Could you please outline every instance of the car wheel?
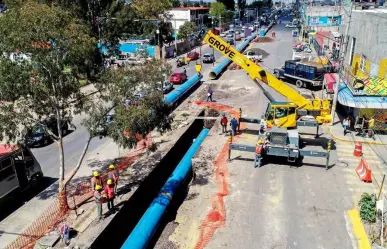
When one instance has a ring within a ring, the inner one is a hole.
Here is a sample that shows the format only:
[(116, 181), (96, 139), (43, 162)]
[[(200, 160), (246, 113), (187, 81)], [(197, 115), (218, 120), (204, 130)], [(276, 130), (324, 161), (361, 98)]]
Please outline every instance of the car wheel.
[(297, 80), (296, 82), (296, 86), (299, 88), (302, 88), (304, 84), (301, 80)]
[(274, 72), (275, 77), (278, 79), (280, 78), (279, 72)]

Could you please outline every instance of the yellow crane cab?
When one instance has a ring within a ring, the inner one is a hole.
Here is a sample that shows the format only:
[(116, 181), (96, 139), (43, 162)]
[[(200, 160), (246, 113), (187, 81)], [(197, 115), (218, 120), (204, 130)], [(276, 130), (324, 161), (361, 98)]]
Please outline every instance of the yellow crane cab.
[(267, 107), (264, 117), (265, 120), (268, 128), (270, 128), (274, 126), (281, 127), (294, 127), (296, 126), (297, 118), (297, 107), (294, 103), (288, 102), (270, 102)]

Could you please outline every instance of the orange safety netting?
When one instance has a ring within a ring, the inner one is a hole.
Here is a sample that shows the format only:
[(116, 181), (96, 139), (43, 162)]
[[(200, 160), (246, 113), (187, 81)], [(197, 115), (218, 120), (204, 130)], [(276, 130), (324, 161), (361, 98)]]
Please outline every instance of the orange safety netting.
[[(221, 151), (216, 159), (214, 164), (217, 183), (217, 192), (212, 198), (212, 207), (205, 219), (202, 223), (200, 229), (200, 233), (199, 238), (195, 245), (194, 249), (201, 249), (205, 247), (210, 241), (214, 233), (217, 228), (224, 227), (226, 218), (226, 211), (224, 203), (223, 197), (228, 195), (229, 191), (228, 187), (229, 181), (229, 176), (228, 165), (227, 161), (228, 157), (229, 144), (230, 143), (226, 142), (223, 147)], [(226, 112), (232, 115), (237, 115), (238, 111), (233, 109), (229, 106), (218, 104), (212, 102), (208, 102), (198, 103), (196, 104), (207, 106), (220, 112)], [(239, 134), (232, 139), (235, 141), (239, 138)], [(242, 123), (240, 128), (242, 129), (246, 126)]]
[[(63, 219), (68, 212), (68, 211), (76, 208), (92, 197), (90, 181), (79, 182), (73, 181), (67, 188), (67, 200), (60, 194), (50, 206), (30, 225), (13, 241), (4, 248), (6, 249), (28, 249), (33, 248), (37, 240), (42, 237), (57, 226)], [(131, 151), (122, 159), (116, 163), (116, 169), (121, 172), (134, 162), (133, 161), (149, 147), (152, 143), (151, 136), (147, 135), (146, 140), (139, 141), (136, 149)], [(107, 173), (101, 175), (105, 183), (107, 179)]]

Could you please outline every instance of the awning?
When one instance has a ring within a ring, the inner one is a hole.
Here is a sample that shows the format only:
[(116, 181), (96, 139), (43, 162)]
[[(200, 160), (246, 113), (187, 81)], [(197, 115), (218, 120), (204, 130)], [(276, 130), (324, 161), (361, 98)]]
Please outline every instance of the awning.
[(352, 92), (350, 90), (345, 83), (340, 83), (338, 96), (338, 100), (340, 104), (350, 107), (359, 108), (366, 108), (383, 109), (387, 109), (387, 97), (364, 96), (353, 96)]

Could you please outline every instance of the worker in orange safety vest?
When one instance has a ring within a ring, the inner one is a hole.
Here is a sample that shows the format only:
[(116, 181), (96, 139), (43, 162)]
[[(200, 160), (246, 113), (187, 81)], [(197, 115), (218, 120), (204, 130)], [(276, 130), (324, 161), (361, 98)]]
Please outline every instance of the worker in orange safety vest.
[(114, 187), (114, 193), (116, 196), (117, 192), (117, 189), (119, 177), (119, 174), (117, 170), (116, 170), (114, 165), (112, 164), (111, 164), (108, 169), (108, 179), (111, 179), (113, 181)]
[(115, 196), (114, 189), (114, 184), (111, 178), (107, 180), (107, 185), (105, 186), (104, 191), (106, 195), (107, 199), (107, 202), (108, 210), (114, 213), (115, 211), (114, 200)]
[(259, 167), (261, 166), (262, 156), (263, 151), (264, 147), (263, 143), (261, 139), (259, 139), (256, 146), (255, 150), (256, 156), (255, 163), (255, 167)]
[(93, 176), (90, 181), (91, 181), (91, 189), (93, 193), (95, 191), (95, 187), (98, 185), (103, 186), (103, 183), (102, 178), (99, 174), (98, 171), (94, 171), (93, 174)]

